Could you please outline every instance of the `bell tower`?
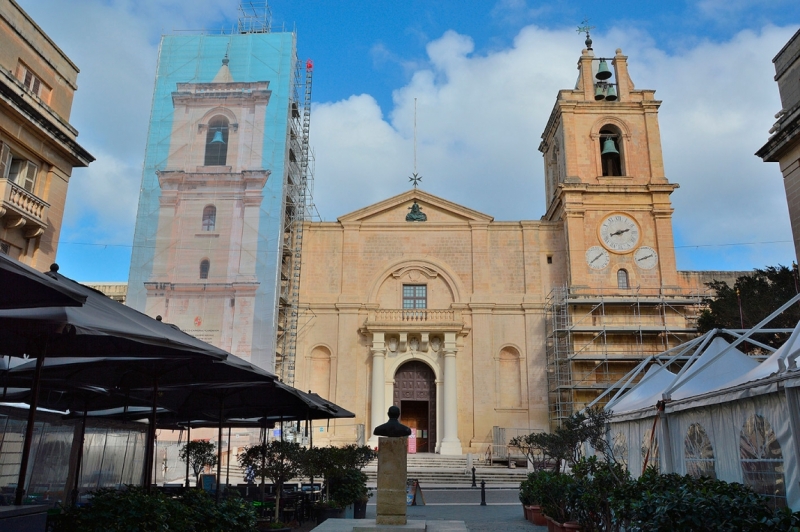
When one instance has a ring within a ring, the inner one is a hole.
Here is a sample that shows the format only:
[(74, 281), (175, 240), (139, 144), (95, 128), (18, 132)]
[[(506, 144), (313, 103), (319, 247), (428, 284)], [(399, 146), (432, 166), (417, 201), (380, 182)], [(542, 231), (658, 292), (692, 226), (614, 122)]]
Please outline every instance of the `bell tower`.
[(659, 101), (654, 98), (655, 90), (636, 90), (628, 72), (627, 59), (618, 48), (613, 58), (596, 57), (587, 39), (588, 48), (583, 50), (578, 63), (579, 75), (575, 90), (561, 90), (539, 146), (545, 160), (548, 209), (544, 220), (563, 222), (565, 231), (564, 257), (570, 286), (611, 291), (616, 290), (673, 288), (678, 286), (671, 221), (672, 209), (670, 195), (679, 185), (669, 183), (664, 172), (658, 121)]
[(655, 90), (636, 89), (628, 73), (627, 57), (618, 49), (613, 57), (596, 57), (588, 37), (578, 63), (578, 79), (574, 90), (561, 90), (538, 147), (544, 157), (548, 208), (543, 220), (563, 225), (563, 253), (555, 253), (554, 260), (566, 273), (566, 286), (553, 288), (546, 305), (549, 420), (554, 427), (573, 412), (597, 400), (601, 404), (611, 398), (613, 385), (648, 355), (656, 354), (688, 340), (696, 332), (693, 317), (696, 301), (689, 296), (676, 269), (673, 239), (671, 194), (678, 186), (665, 178), (658, 121), (659, 101), (654, 98)]

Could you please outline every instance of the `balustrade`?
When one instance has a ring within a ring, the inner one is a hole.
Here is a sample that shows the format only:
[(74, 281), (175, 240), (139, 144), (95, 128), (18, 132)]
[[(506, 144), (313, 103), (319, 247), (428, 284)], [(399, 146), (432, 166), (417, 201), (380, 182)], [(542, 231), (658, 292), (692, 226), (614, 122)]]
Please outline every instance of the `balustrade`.
[(456, 315), (456, 311), (447, 309), (379, 309), (371, 312), (369, 321), (380, 322), (419, 322), (423, 323), (440, 322), (453, 322), (459, 319)]
[(14, 214), (18, 215), (35, 225), (46, 227), (46, 221), (49, 204), (17, 184), (6, 179), (0, 179), (0, 197), (2, 197), (2, 208), (6, 211), (5, 215)]

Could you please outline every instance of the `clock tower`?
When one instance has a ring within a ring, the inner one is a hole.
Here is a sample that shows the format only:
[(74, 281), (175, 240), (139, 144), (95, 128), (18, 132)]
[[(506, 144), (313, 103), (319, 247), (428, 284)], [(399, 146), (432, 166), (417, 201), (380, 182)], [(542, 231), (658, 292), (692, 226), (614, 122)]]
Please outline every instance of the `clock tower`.
[[(636, 89), (628, 73), (627, 59), (618, 48), (613, 58), (596, 57), (589, 38), (578, 62), (578, 80), (574, 90), (561, 90), (538, 147), (544, 157), (548, 208), (543, 220), (563, 224), (563, 250), (553, 258), (566, 271), (566, 286), (554, 289), (548, 301), (548, 353), (551, 420), (556, 422), (588, 403), (647, 355), (658, 353), (685, 340), (695, 331), (687, 309), (697, 302), (688, 297), (676, 269), (671, 218), (673, 210), (669, 196), (678, 186), (665, 178), (658, 121), (659, 102), (653, 89)], [(567, 316), (566, 320), (555, 320), (556, 315)]]

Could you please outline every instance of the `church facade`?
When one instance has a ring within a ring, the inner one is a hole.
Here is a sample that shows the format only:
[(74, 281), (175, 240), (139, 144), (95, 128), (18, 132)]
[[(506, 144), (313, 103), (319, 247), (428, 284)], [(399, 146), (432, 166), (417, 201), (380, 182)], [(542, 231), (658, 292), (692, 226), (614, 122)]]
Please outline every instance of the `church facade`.
[[(598, 58), (590, 48), (581, 52), (577, 88), (560, 91), (539, 147), (544, 159), (548, 210), (539, 220), (506, 222), (416, 189), (340, 217), (336, 222), (305, 222), (295, 386), (314, 391), (355, 412), (368, 444), (377, 444), (371, 430), (383, 423), (390, 405), (401, 407), (401, 420), (415, 431), (418, 452), (453, 454), (486, 451), (495, 427), (544, 431), (601, 394), (649, 355), (659, 353), (693, 336), (700, 294), (711, 272), (677, 272), (674, 252), (670, 195), (678, 186), (668, 181), (663, 168), (658, 121), (659, 104), (652, 90), (636, 90), (628, 74), (626, 58), (618, 49), (614, 58)], [(332, 444), (361, 440), (350, 419), (325, 434)]]

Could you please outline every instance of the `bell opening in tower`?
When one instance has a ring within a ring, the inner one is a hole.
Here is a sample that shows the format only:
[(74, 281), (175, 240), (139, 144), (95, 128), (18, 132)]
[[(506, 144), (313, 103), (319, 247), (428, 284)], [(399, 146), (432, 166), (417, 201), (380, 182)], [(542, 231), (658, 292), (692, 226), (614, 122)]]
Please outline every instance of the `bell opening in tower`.
[(620, 147), (620, 136), (618, 132), (609, 128), (605, 128), (600, 131), (599, 149), (600, 148), (602, 172), (602, 176), (623, 176), (622, 169)]

